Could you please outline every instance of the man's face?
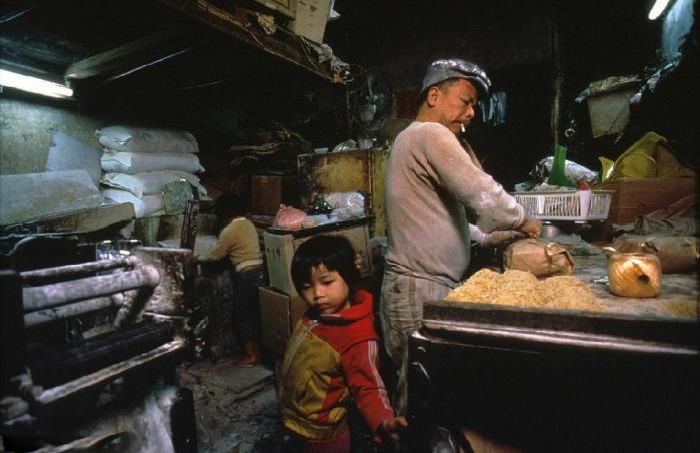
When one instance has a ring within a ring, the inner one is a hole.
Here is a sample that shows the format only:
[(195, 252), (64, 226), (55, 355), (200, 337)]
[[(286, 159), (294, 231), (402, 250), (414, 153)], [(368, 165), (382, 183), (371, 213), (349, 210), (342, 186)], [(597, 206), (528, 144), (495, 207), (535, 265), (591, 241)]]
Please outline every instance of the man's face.
[(456, 136), (461, 131), (462, 125), (467, 128), (475, 115), (475, 107), (478, 100), (478, 93), (474, 85), (469, 81), (465, 79), (457, 79), (456, 83), (442, 88), (432, 87), (429, 96), (429, 102), (433, 101), (438, 122), (449, 128)]

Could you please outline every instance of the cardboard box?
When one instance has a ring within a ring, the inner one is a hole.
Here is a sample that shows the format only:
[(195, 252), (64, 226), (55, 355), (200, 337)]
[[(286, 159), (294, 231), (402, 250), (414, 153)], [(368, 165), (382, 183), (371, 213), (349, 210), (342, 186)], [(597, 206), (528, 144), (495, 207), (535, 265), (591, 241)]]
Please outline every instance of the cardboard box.
[(614, 224), (624, 224), (633, 222), (636, 217), (667, 206), (685, 196), (697, 192), (697, 178), (684, 177), (686, 178), (620, 178), (613, 181), (597, 184), (595, 189), (615, 189), (612, 200), (607, 222)]
[[(347, 238), (353, 246), (363, 257), (363, 267), (360, 274), (367, 276), (371, 274), (373, 269), (369, 244), (369, 238), (368, 223), (363, 224), (336, 228), (321, 227), (304, 230), (283, 233), (278, 230), (268, 230), (263, 235), (265, 254), (270, 286), (286, 294), (297, 295), (291, 277), (290, 268), (293, 255), (299, 245), (311, 237), (320, 234), (341, 235)], [(342, 225), (341, 221), (338, 225)]]
[(297, 322), (303, 315), (307, 308), (306, 304), (300, 296), (289, 296), (269, 287), (259, 287), (259, 293), (261, 324), (261, 341), (263, 345), (278, 356), (283, 356), (292, 331)]
[(270, 9), (277, 11), (293, 19), (296, 13), (296, 0), (253, 0), (259, 3)]
[(330, 16), (333, 6), (334, 0), (297, 0), (295, 19), (290, 23), (289, 28), (293, 33), (297, 34), (317, 43), (323, 43), (323, 38), (327, 21)]
[(280, 204), (286, 204), (296, 206), (299, 204), (298, 187), (298, 176), (266, 175), (253, 175), (251, 178), (251, 193), (252, 213), (260, 215), (275, 215), (279, 208)]

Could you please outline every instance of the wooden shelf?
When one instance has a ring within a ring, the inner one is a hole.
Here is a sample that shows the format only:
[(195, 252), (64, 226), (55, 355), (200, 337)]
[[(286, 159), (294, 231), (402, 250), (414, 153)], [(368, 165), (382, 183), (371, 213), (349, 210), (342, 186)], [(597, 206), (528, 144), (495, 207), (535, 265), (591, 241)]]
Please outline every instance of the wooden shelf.
[(290, 63), (301, 67), (331, 82), (345, 84), (344, 79), (341, 74), (332, 69), (329, 61), (320, 62), (315, 54), (314, 47), (309, 41), (279, 26), (275, 30), (273, 34), (267, 34), (263, 28), (258, 26), (254, 11), (234, 6), (224, 8), (205, 0), (160, 0), (160, 2), (178, 10), (199, 21), (217, 30), (253, 46)]

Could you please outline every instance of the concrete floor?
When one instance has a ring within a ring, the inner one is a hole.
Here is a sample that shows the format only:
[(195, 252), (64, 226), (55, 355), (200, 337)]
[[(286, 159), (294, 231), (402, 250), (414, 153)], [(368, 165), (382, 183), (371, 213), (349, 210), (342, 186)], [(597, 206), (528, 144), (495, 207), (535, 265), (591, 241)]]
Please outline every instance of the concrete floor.
[(197, 425), (198, 453), (257, 453), (271, 451), (279, 438), (281, 428), (273, 371), (268, 367), (260, 363), (252, 368), (238, 367), (233, 360), (227, 359), (214, 364), (209, 361), (187, 362), (179, 367), (180, 384), (193, 392)]

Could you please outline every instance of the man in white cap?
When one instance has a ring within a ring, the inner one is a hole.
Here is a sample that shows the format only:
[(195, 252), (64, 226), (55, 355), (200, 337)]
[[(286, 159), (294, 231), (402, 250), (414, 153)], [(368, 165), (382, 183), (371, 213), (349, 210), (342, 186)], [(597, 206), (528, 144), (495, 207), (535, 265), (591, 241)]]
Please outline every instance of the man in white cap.
[(398, 371), (398, 378), (394, 399), (397, 415), (406, 415), (406, 371), (409, 335), (420, 327), (423, 315), (423, 301), (442, 301), (450, 290), (462, 282), (470, 260), (470, 222), (476, 224), (485, 236), (478, 238), (482, 243), (493, 245), (520, 237), (538, 237), (542, 224), (535, 218), (525, 215), (522, 206), (482, 169), (470, 146), (457, 138), (474, 117), (477, 100), (488, 95), (491, 83), (485, 72), (476, 64), (459, 59), (441, 59), (430, 64), (423, 82), (420, 107), (414, 121), (396, 137), (387, 165), (385, 177), (385, 205), (388, 230), (388, 244), (380, 303), (380, 316), (385, 346)]

